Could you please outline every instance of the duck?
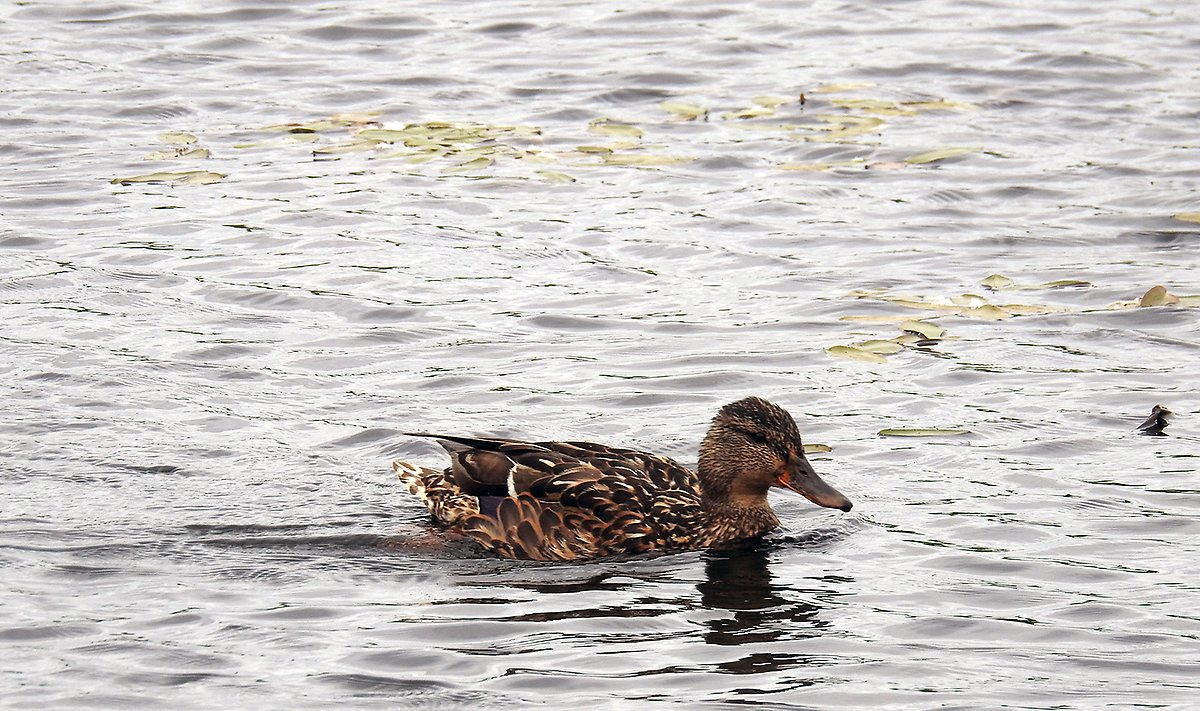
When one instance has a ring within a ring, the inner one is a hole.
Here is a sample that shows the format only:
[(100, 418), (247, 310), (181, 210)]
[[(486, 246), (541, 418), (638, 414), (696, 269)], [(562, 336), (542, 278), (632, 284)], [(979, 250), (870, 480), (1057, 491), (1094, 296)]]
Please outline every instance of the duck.
[(781, 525), (766, 496), (772, 487), (788, 489), (823, 507), (849, 512), (853, 503), (819, 476), (805, 456), (797, 424), (785, 408), (754, 395), (722, 406), (713, 419), (699, 447), (698, 466), (694, 471), (665, 456), (639, 450), (579, 441), (528, 441), (410, 432), (405, 435), (436, 439), (449, 455), (450, 465), (442, 470), (398, 460), (391, 465), (402, 484), (427, 507), (436, 525), (448, 533), (466, 537), (490, 553), (505, 558), (542, 561), (576, 561), (631, 554), (705, 549), (761, 538)]

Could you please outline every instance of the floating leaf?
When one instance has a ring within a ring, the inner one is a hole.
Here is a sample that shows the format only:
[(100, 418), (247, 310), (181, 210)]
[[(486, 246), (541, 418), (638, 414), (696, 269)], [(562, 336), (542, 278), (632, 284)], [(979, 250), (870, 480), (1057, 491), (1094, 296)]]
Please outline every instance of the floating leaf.
[(866, 323), (889, 324), (901, 323), (910, 319), (906, 316), (890, 315), (846, 315), (838, 318), (843, 321)]
[(1173, 215), (1174, 219), (1187, 222), (1196, 223), (1200, 223), (1200, 212), (1181, 212)]
[(887, 115), (915, 115), (915, 111), (900, 108), (895, 102), (872, 99), (853, 99), (837, 98), (830, 102), (836, 106), (850, 110)]
[(940, 149), (929, 151), (908, 156), (905, 160), (906, 163), (914, 165), (927, 164), (973, 152), (977, 149), (966, 147), (949, 147)]
[(978, 308), (985, 305), (988, 302), (983, 297), (973, 294), (965, 293), (951, 297), (951, 301), (955, 304), (964, 308)]
[(455, 173), (476, 172), (490, 167), (495, 161), (491, 158), (486, 156), (482, 156), (458, 165), (449, 167), (443, 170), (444, 173)]
[(1013, 280), (1005, 276), (998, 274), (992, 274), (985, 278), (981, 283), (984, 287), (994, 290), (999, 290), (1013, 288), (1015, 284)]
[(870, 88), (872, 88), (877, 85), (872, 82), (844, 82), (840, 83), (832, 83), (819, 86), (811, 90), (812, 93), (840, 93)]
[(1195, 306), (1200, 306), (1200, 295), (1191, 295), (1185, 296), (1178, 297), (1180, 305), (1192, 307)]
[(614, 151), (612, 148), (605, 146), (584, 145), (575, 147), (578, 152), (590, 154), (610, 154)]
[(158, 136), (159, 140), (165, 143), (182, 146), (193, 144), (198, 140), (195, 135), (187, 132), (165, 132)]
[(196, 148), (182, 152), (178, 157), (182, 159), (209, 159), (211, 155), (209, 149), (203, 148)]
[(372, 150), (378, 146), (379, 141), (369, 140), (356, 140), (350, 142), (321, 147), (313, 150), (314, 156), (332, 156)]
[(935, 110), (954, 111), (968, 111), (977, 109), (973, 104), (941, 100), (933, 101), (911, 101), (901, 102), (901, 106), (918, 111), (931, 111)]
[(1057, 288), (1083, 286), (1091, 286), (1090, 282), (1076, 279), (1061, 279), (1047, 282), (1032, 288), (1052, 289)]
[(900, 330), (911, 332), (931, 340), (939, 339), (945, 334), (945, 329), (933, 324), (924, 321), (912, 320), (907, 320), (899, 324)]
[(1054, 313), (1056, 309), (1044, 305), (1024, 304), (1000, 304), (998, 307), (1014, 315), (1036, 315)]
[(643, 130), (635, 126), (621, 123), (613, 122), (608, 119), (601, 118), (589, 122), (588, 129), (590, 132), (602, 135), (641, 138), (644, 134)]
[(755, 106), (747, 108), (728, 112), (722, 114), (722, 118), (727, 119), (749, 119), (770, 116), (775, 113), (774, 109), (766, 106)]
[(1004, 320), (1012, 317), (1014, 315), (996, 305), (986, 304), (978, 307), (965, 309), (962, 313), (967, 316), (987, 320)]
[(576, 178), (561, 172), (542, 170), (536, 173), (548, 181), (554, 183), (572, 183), (576, 182)]
[(788, 103), (789, 99), (785, 97), (774, 95), (760, 95), (762, 96), (757, 96), (752, 99), (753, 103), (766, 108), (773, 109), (781, 105)]
[(1164, 286), (1156, 285), (1148, 290), (1138, 301), (1137, 305), (1141, 307), (1146, 307), (1167, 305), (1171, 305), (1179, 303), (1179, 299), (1168, 292)]
[(903, 346), (893, 340), (872, 339), (863, 342), (856, 345), (856, 347), (869, 352), (884, 355), (894, 354), (903, 350)]
[(347, 124), (370, 123), (384, 113), (380, 110), (369, 110), (365, 111), (338, 113), (331, 116), (329, 121)]
[(834, 164), (828, 163), (813, 163), (811, 164), (782, 164), (777, 167), (782, 170), (802, 172), (820, 172), (832, 168)]
[(144, 175), (111, 179), (111, 184), (154, 183), (181, 184), (208, 184), (217, 182), (227, 176), (223, 174), (208, 171), (187, 171), (183, 172), (157, 172)]
[(606, 165), (636, 166), (643, 167), (669, 165), (687, 162), (691, 159), (686, 158), (635, 153), (613, 153), (599, 156)]
[(826, 348), (825, 351), (832, 356), (858, 361), (876, 363), (886, 363), (884, 357), (878, 354), (855, 347), (851, 346), (838, 345)]
[(807, 455), (811, 454), (828, 453), (832, 451), (832, 449), (829, 445), (818, 443), (806, 443), (802, 445), (803, 453)]
[(357, 139), (372, 140), (389, 143), (402, 142), (419, 135), (420, 131), (416, 131), (411, 128), (401, 129), (371, 128), (360, 131), (356, 135)]
[(698, 118), (707, 116), (708, 110), (700, 106), (688, 103), (669, 101), (665, 101), (660, 104), (661, 108), (682, 120), (694, 120)]
[(926, 437), (959, 436), (969, 434), (969, 430), (961, 429), (914, 428), (889, 428), (878, 431), (878, 435), (883, 436), (906, 437)]

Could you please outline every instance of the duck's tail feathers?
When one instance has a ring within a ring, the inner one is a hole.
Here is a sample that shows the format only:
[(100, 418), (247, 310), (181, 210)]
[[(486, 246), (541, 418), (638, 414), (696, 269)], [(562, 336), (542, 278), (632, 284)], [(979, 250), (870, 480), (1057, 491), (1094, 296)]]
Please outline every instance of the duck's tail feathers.
[(400, 460), (395, 460), (392, 465), (393, 471), (410, 492), (424, 503), (437, 523), (446, 526), (456, 525), (468, 516), (479, 514), (479, 501), (476, 496), (463, 493), (457, 485), (447, 477), (445, 472), (431, 469)]

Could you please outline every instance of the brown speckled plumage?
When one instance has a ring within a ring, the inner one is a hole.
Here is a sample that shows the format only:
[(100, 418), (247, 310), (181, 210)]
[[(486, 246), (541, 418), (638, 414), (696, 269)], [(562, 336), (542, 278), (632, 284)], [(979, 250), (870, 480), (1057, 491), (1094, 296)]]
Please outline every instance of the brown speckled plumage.
[(539, 560), (572, 560), (659, 550), (695, 549), (761, 536), (780, 525), (765, 496), (772, 485), (793, 489), (820, 505), (849, 510), (851, 502), (819, 478), (804, 457), (796, 423), (782, 407), (753, 396), (727, 405), (718, 412), (701, 446), (697, 473), (668, 458), (640, 451), (583, 442), (533, 442), (411, 433), (439, 439), (450, 455), (452, 465), (443, 472), (399, 461), (392, 465), (402, 482), (427, 505), (437, 524), (468, 535), (488, 550), (505, 557)]

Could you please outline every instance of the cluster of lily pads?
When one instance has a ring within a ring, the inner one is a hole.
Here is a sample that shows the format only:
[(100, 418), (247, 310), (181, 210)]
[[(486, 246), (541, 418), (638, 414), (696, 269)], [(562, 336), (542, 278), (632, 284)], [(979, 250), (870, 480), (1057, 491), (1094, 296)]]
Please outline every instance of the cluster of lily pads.
[[(312, 158), (331, 161), (350, 154), (363, 154), (375, 159), (398, 159), (414, 165), (437, 162), (443, 173), (488, 178), (500, 161), (545, 165), (610, 166), (650, 168), (691, 161), (687, 156), (662, 152), (662, 145), (643, 142), (649, 128), (679, 122), (707, 122), (742, 129), (777, 133), (790, 140), (818, 142), (848, 142), (881, 132), (890, 120), (936, 111), (966, 111), (975, 108), (968, 104), (942, 100), (891, 101), (882, 99), (837, 97), (810, 101), (802, 92), (793, 96), (773, 95), (756, 96), (735, 109), (719, 112), (697, 103), (664, 100), (657, 108), (658, 115), (641, 122), (601, 117), (589, 121), (585, 132), (606, 139), (561, 150), (547, 150), (542, 143), (542, 129), (536, 127), (443, 121), (386, 123), (378, 111), (342, 113), (315, 120), (277, 124), (254, 130), (268, 137), (233, 145), (238, 149), (277, 149), (301, 146), (307, 148)], [(198, 138), (190, 132), (174, 131), (158, 136), (166, 146), (145, 156), (146, 160), (192, 160), (210, 158), (210, 151), (197, 145)], [(162, 171), (113, 179), (113, 183), (207, 184), (227, 176), (210, 171)], [(933, 163), (978, 149), (949, 147), (913, 154), (894, 164), (875, 163), (872, 167), (892, 167)], [(815, 95), (832, 95), (871, 89), (871, 84), (826, 84), (810, 91)], [(776, 167), (787, 170), (820, 170), (864, 162), (862, 160), (817, 164), (783, 164)], [(537, 177), (553, 182), (574, 182), (574, 177), (560, 170), (534, 169)], [(776, 121), (790, 106), (789, 122)], [(815, 116), (804, 112), (806, 106), (817, 106)]]
[[(992, 321), (1000, 321), (1016, 317), (1068, 311), (1044, 305), (1011, 302), (993, 303), (982, 295), (967, 293), (934, 299), (917, 296), (892, 294), (883, 289), (853, 291), (848, 295), (853, 298), (879, 300), (907, 308), (937, 313), (925, 319), (948, 315)], [(905, 316), (844, 316), (841, 320), (870, 323), (897, 323), (901, 334), (887, 339), (869, 339), (851, 344), (830, 346), (824, 350), (833, 357), (872, 363), (887, 363), (886, 356), (898, 353), (909, 347), (931, 347), (946, 339), (946, 329), (927, 320), (913, 319)], [(1155, 285), (1137, 299), (1110, 304), (1106, 309), (1117, 309), (1175, 305), (1190, 307), (1200, 306), (1200, 295), (1179, 296), (1171, 293), (1163, 286)], [(1090, 282), (1074, 279), (1065, 279), (1036, 284), (1021, 284), (1004, 275), (992, 274), (981, 281), (981, 286), (996, 294), (1015, 291), (1052, 289), (1090, 286)]]

